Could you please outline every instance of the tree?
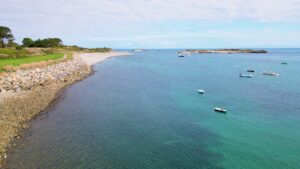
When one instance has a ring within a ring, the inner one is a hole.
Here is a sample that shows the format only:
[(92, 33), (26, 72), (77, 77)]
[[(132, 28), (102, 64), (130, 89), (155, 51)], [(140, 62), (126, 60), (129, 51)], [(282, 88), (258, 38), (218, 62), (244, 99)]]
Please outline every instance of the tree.
[(19, 44), (15, 42), (14, 43), (14, 39), (9, 39), (6, 45), (6, 47), (15, 48), (19, 46)]
[(62, 40), (58, 38), (48, 38), (46, 39), (39, 39), (35, 41), (34, 42), (32, 45), (32, 47), (40, 47), (45, 48), (54, 47), (58, 47), (62, 46)]
[(23, 46), (26, 47), (32, 47), (34, 43), (34, 41), (30, 38), (24, 38), (22, 42)]
[(51, 41), (53, 43), (50, 43), (54, 46), (52, 47), (61, 47), (63, 44), (61, 39), (59, 38), (52, 38)]
[(13, 41), (14, 39), (14, 37), (12, 33), (10, 28), (4, 26), (0, 26), (0, 47), (5, 48), (7, 43), (10, 41)]
[(42, 40), (38, 39), (37, 40), (36, 39), (32, 45), (32, 47), (41, 47), (42, 45)]

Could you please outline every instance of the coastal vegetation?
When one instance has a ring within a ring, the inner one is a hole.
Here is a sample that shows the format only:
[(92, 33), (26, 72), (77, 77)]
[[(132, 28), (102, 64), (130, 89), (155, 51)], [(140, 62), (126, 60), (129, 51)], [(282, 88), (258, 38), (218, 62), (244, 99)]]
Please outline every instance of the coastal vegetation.
[[(13, 67), (22, 65), (23, 64), (27, 64), (37, 62), (47, 61), (51, 60), (55, 60), (63, 58), (64, 54), (60, 53), (55, 53), (57, 54), (50, 54), (38, 56), (18, 57), (20, 58), (9, 58), (1, 59), (0, 62), (0, 73), (1, 71), (10, 70), (10, 66), (14, 66)], [(9, 67), (7, 67), (8, 65)]]
[[(62, 40), (61, 39), (56, 37), (54, 38), (49, 38), (33, 40), (32, 38), (28, 37), (23, 38), (22, 43), (21, 45), (17, 43), (14, 41), (15, 39), (11, 29), (7, 27), (3, 26), (0, 26), (0, 48), (7, 48), (11, 49), (20, 50), (22, 51), (23, 48), (53, 48), (57, 50), (63, 50), (75, 52), (91, 52), (89, 53), (96, 52), (109, 52), (113, 49), (105, 47), (101, 48), (86, 48), (75, 45), (64, 45)], [(19, 53), (17, 52), (13, 52), (9, 51), (8, 53)]]
[(25, 68), (28, 64), (40, 62), (45, 62), (57, 60), (62, 60), (62, 59), (66, 53), (66, 59), (71, 59), (74, 52), (96, 53), (97, 52), (109, 52), (113, 49), (104, 47), (102, 48), (85, 48), (74, 45), (72, 46), (64, 45), (62, 40), (59, 38), (49, 38), (33, 40), (33, 39), (29, 37), (23, 38), (21, 46), (13, 40), (15, 40), (11, 29), (4, 26), (0, 26), (0, 72), (7, 71), (15, 70), (16, 67), (26, 64)]
[(99, 53), (106, 52), (110, 52), (113, 50), (110, 48), (105, 47), (101, 48), (87, 48), (76, 46), (77, 45), (69, 46), (66, 45), (61, 48), (62, 49), (68, 51), (77, 52), (92, 53), (96, 53), (101, 52)]
[(9, 48), (0, 48), (0, 59), (9, 58), (16, 58), (25, 56), (29, 54), (29, 52), (28, 51), (23, 49), (19, 50), (17, 50)]
[(0, 46), (1, 48), (5, 48), (8, 45), (13, 43), (14, 39), (14, 37), (10, 28), (4, 26), (0, 26)]
[(22, 42), (24, 48), (25, 47), (39, 47), (44, 48), (57, 47), (61, 47), (63, 46), (62, 41), (60, 38), (53, 38), (39, 39), (35, 40), (35, 41), (30, 38), (24, 38)]
[(26, 66), (21, 67), (23, 68), (27, 67), (29, 68), (33, 67), (27, 65), (33, 63), (38, 63), (42, 62), (44, 63), (50, 61), (58, 60), (63, 58), (66, 52), (60, 51), (56, 51), (52, 49), (32, 48), (26, 48), (18, 50), (11, 48), (0, 48), (0, 72), (7, 71), (12, 71), (21, 66), (26, 64)]

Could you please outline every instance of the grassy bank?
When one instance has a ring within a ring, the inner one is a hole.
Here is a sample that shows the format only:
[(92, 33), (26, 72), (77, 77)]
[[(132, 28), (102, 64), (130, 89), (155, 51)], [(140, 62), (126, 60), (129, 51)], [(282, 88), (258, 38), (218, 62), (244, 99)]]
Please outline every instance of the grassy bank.
[(0, 59), (0, 71), (3, 71), (5, 66), (20, 66), (18, 65), (33, 63), (38, 62), (51, 60), (55, 60), (63, 58), (64, 54), (60, 53), (56, 54), (50, 54), (38, 56), (26, 56), (22, 57), (10, 58)]
[(20, 66), (25, 65), (38, 63), (43, 62), (51, 61), (55, 61), (64, 57), (64, 54), (62, 54), (66, 52), (61, 50), (57, 50), (54, 48), (25, 48), (21, 49), (9, 48), (0, 49), (0, 72), (10, 71), (15, 70)]
[[(39, 65), (48, 65), (46, 64), (39, 64), (43, 62), (48, 62), (49, 65), (53, 62), (57, 63), (56, 62), (56, 60), (63, 61), (64, 53), (66, 54), (66, 59), (72, 59), (72, 54), (75, 52), (80, 53), (84, 52), (85, 53), (101, 53), (110, 52), (112, 48), (84, 48), (76, 46), (62, 46), (64, 47), (46, 48), (23, 48), (19, 49), (13, 48), (0, 48), (0, 73), (4, 72), (15, 71), (15, 70), (23, 67), (24, 68), (28, 68), (26, 67), (32, 68)], [(30, 64), (34, 64), (30, 66), (27, 65)]]
[(5, 48), (0, 48), (0, 59), (9, 58), (24, 57), (29, 55), (30, 53), (24, 49), (20, 50), (11, 49)]

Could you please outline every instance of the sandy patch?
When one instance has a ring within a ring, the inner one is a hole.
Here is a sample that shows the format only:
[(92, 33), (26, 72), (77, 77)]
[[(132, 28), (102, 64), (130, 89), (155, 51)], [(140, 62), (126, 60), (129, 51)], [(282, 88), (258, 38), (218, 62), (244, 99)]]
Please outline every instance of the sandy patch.
[(108, 52), (104, 53), (84, 53), (76, 54), (85, 61), (88, 65), (92, 65), (102, 61), (108, 58), (116, 56), (126, 56), (131, 54), (127, 52)]

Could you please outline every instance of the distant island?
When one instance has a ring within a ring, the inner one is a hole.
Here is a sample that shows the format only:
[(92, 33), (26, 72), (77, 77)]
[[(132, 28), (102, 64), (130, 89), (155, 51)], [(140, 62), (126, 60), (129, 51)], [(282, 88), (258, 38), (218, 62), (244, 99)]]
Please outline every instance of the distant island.
[(236, 53), (267, 53), (267, 51), (265, 50), (261, 50), (245, 49), (214, 49), (210, 50), (202, 49), (201, 50), (195, 49), (186, 49), (188, 50), (177, 52), (179, 53), (183, 53), (196, 54), (213, 53), (231, 54)]

